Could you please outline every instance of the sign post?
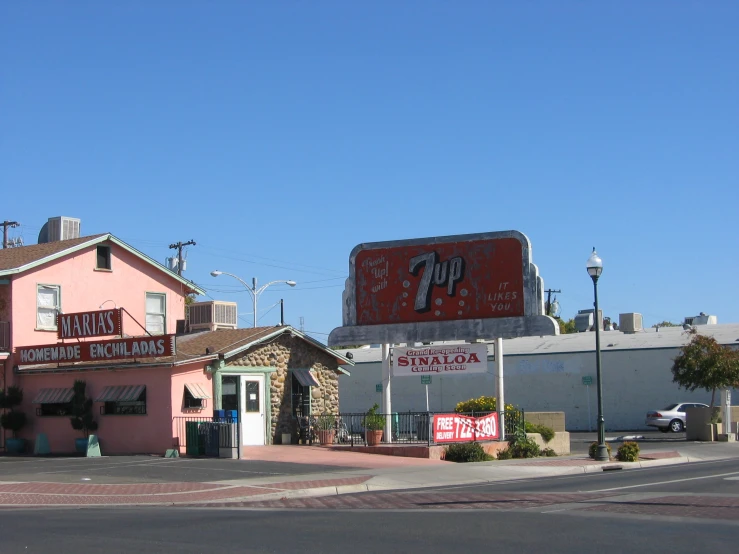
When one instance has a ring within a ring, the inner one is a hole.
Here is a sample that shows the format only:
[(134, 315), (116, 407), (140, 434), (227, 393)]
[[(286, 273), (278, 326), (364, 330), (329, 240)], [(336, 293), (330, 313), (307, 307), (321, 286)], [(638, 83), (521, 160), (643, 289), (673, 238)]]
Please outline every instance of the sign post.
[(426, 410), (427, 414), (430, 410), (429, 409), (429, 394), (428, 387), (430, 383), (431, 385), (432, 379), (431, 375), (422, 375), (421, 378), (421, 382), (424, 386), (425, 384), (426, 400)]

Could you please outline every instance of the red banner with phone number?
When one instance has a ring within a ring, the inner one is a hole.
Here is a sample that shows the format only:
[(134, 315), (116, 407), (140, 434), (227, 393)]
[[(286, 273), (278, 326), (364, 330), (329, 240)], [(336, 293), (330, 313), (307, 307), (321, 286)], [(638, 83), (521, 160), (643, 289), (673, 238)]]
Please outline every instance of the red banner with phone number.
[(486, 440), (496, 440), (499, 438), (498, 413), (492, 413), (478, 418), (453, 414), (440, 414), (434, 415), (433, 424), (434, 442), (438, 443), (449, 442), (468, 442)]

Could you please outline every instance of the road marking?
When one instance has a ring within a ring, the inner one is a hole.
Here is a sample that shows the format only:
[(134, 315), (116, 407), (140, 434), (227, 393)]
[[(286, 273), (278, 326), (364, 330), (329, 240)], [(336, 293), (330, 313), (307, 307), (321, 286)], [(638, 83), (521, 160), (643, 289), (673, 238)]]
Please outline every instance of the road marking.
[(739, 472), (733, 472), (729, 473), (719, 474), (688, 478), (665, 481), (618, 487), (587, 491), (582, 492), (590, 492), (594, 493), (599, 492), (605, 492), (616, 491), (626, 489), (645, 487), (655, 486), (664, 484), (668, 484), (691, 481), (694, 480), (711, 479), (735, 475), (739, 475)]

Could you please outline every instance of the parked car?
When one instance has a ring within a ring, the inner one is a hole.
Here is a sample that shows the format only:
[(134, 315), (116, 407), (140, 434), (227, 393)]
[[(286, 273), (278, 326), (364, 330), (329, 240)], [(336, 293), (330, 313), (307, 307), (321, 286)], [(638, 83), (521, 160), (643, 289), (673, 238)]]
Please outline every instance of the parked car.
[(668, 406), (658, 411), (649, 411), (646, 416), (646, 426), (656, 427), (661, 431), (665, 433), (669, 431), (676, 432), (682, 432), (686, 427), (686, 416), (685, 409), (695, 407), (709, 407), (705, 404), (699, 403), (676, 403)]

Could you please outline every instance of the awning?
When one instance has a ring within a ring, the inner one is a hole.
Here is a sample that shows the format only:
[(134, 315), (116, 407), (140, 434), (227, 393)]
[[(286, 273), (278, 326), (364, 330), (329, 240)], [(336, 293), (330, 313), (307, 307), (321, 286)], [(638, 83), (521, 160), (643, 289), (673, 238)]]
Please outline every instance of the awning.
[(300, 384), (305, 387), (313, 387), (311, 386), (320, 387), (318, 382), (311, 373), (309, 369), (293, 369), (292, 371), (295, 376)]
[(96, 402), (109, 402), (114, 401), (119, 402), (134, 401), (138, 400), (140, 395), (146, 389), (145, 385), (131, 385), (129, 386), (106, 386), (103, 390), (95, 399)]
[(71, 388), (46, 388), (40, 390), (32, 402), (32, 404), (45, 404), (68, 403), (71, 401), (74, 395), (74, 390)]
[(190, 393), (194, 399), (208, 399), (212, 397), (208, 394), (203, 386), (197, 383), (186, 383), (185, 387)]

